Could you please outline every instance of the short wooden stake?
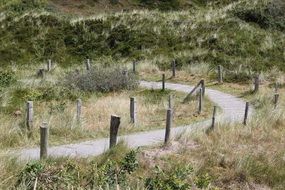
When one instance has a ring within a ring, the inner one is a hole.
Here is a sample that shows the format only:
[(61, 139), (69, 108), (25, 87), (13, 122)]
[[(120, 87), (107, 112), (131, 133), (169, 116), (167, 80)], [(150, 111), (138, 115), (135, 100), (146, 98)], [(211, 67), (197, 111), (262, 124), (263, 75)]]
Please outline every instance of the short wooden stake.
[(134, 60), (133, 62), (133, 73), (136, 73), (136, 64), (137, 64)]
[(90, 60), (91, 59), (87, 59), (86, 62), (86, 70), (89, 71), (91, 67)]
[(247, 125), (248, 114), (249, 108), (249, 102), (246, 102), (245, 111), (244, 119), (243, 124), (246, 125)]
[(199, 100), (198, 109), (198, 113), (201, 114), (202, 112), (202, 108), (203, 94), (202, 96), (203, 91), (201, 87), (200, 89), (199, 92)]
[(130, 115), (131, 123), (135, 124), (138, 122), (136, 121), (137, 119), (136, 113), (137, 115), (136, 108), (136, 99), (133, 97), (131, 97), (130, 100)]
[(213, 130), (215, 126), (216, 114), (216, 110), (217, 108), (218, 107), (214, 106), (212, 119), (211, 130)]
[(172, 62), (172, 77), (175, 77), (176, 75), (176, 62), (174, 59)]
[(223, 76), (222, 67), (220, 64), (218, 67), (218, 81), (219, 83), (223, 83)]
[(199, 81), (201, 82), (202, 94), (204, 98), (205, 92), (205, 81), (203, 80)]
[(47, 158), (48, 154), (48, 125), (45, 121), (40, 127), (40, 158), (43, 159)]
[(120, 124), (120, 117), (113, 115), (111, 116), (110, 129), (110, 142), (109, 146), (110, 148), (114, 147), (117, 143), (117, 137), (118, 131)]
[(82, 100), (81, 99), (77, 99), (76, 106), (76, 116), (77, 122), (80, 122), (81, 121), (81, 117), (82, 105)]
[(168, 100), (168, 109), (173, 109), (173, 96), (171, 95), (169, 95)]
[(162, 74), (162, 90), (165, 91), (165, 74)]
[(33, 129), (33, 101), (28, 101), (27, 104), (26, 113), (27, 111), (26, 118), (26, 124), (29, 132), (31, 133)]
[(274, 96), (274, 108), (276, 109), (278, 105), (279, 95), (277, 92)]
[(47, 70), (48, 72), (51, 71), (52, 67), (52, 63), (51, 59), (49, 59), (47, 65)]
[(172, 126), (172, 109), (168, 109), (167, 112), (166, 123), (165, 138), (164, 143), (165, 145), (169, 143), (170, 137), (170, 133)]
[(255, 93), (259, 91), (259, 87), (260, 83), (259, 75), (256, 75), (254, 79), (254, 91)]

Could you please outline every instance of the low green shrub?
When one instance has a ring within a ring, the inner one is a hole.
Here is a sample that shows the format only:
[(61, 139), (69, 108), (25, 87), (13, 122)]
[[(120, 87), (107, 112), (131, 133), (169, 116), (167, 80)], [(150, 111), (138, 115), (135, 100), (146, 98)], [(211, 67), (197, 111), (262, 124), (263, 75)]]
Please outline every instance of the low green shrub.
[(136, 75), (131, 72), (129, 72), (125, 69), (123, 68), (109, 67), (95, 67), (97, 68), (92, 68), (90, 71), (82, 73), (74, 72), (71, 73), (66, 76), (65, 80), (65, 84), (68, 88), (73, 89), (78, 89), (87, 92), (108, 92), (128, 89), (129, 90), (136, 88), (138, 85), (138, 80)]
[(193, 172), (193, 168), (189, 165), (181, 167), (176, 167), (174, 170), (167, 172), (161, 169), (157, 166), (156, 165), (155, 173), (153, 177), (150, 177), (145, 180), (145, 187), (150, 190), (158, 190), (173, 189), (186, 190), (191, 188), (191, 184), (188, 180), (189, 174), (190, 176)]
[(64, 160), (64, 162), (49, 161), (43, 162), (31, 162), (27, 164), (18, 176), (17, 184), (14, 186), (19, 187), (26, 189), (33, 189), (36, 179), (38, 180), (37, 187), (40, 189), (65, 189), (68, 187), (80, 187), (86, 189), (96, 189), (108, 187), (115, 187), (118, 183), (122, 188), (127, 182), (127, 176), (135, 171), (138, 167), (137, 154), (137, 150), (132, 150), (127, 153), (124, 156), (121, 160), (117, 162), (109, 159), (105, 160), (103, 164), (99, 165), (96, 160), (92, 161), (88, 163), (88, 167), (86, 167), (86, 162), (82, 163), (72, 159)]
[(3, 87), (7, 87), (9, 86), (16, 81), (16, 76), (14, 72), (10, 71), (6, 71), (0, 70), (0, 88)]

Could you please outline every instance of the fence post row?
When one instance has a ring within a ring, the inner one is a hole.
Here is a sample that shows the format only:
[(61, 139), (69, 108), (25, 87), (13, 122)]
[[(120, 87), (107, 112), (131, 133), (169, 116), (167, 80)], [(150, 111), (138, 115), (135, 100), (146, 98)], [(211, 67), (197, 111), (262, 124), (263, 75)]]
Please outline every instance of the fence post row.
[(82, 104), (82, 100), (81, 99), (77, 99), (76, 108), (76, 116), (77, 122), (80, 122), (81, 118)]
[(120, 117), (116, 116), (117, 115), (113, 115), (111, 116), (110, 129), (110, 141), (109, 148), (110, 148), (114, 147), (117, 143), (117, 139), (118, 131), (120, 124)]
[(245, 111), (244, 120), (243, 124), (246, 125), (247, 125), (248, 114), (249, 108), (249, 102), (246, 102)]
[(173, 120), (172, 115), (172, 109), (168, 109), (167, 112), (166, 123), (165, 138), (164, 143), (165, 145), (169, 143), (170, 136), (170, 132), (172, 127), (172, 118)]
[(175, 77), (176, 75), (176, 60), (173, 60), (172, 63), (172, 77)]
[(43, 159), (47, 158), (48, 154), (48, 124), (46, 122), (42, 122), (44, 123), (40, 126), (40, 158)]
[(223, 76), (222, 67), (220, 64), (218, 67), (218, 81), (219, 83), (223, 83)]
[(137, 122), (137, 118), (136, 114), (137, 116), (136, 107), (136, 99), (133, 97), (131, 97), (130, 100), (130, 115), (131, 123), (136, 124)]
[(165, 74), (162, 74), (162, 90), (165, 91)]

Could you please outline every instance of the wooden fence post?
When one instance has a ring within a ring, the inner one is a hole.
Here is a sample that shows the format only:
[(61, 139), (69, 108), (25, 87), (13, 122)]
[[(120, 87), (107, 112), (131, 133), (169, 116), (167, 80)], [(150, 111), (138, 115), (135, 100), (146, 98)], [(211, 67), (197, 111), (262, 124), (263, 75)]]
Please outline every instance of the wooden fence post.
[(43, 159), (47, 158), (48, 152), (48, 125), (45, 121), (40, 127), (40, 158)]
[(198, 109), (198, 113), (201, 114), (202, 112), (202, 105), (203, 97), (202, 92), (203, 94), (202, 90), (203, 92), (202, 88), (200, 88), (199, 93), (199, 100)]
[(51, 71), (52, 65), (51, 59), (49, 59), (47, 65), (47, 70), (48, 72)]
[(77, 122), (80, 122), (81, 121), (81, 117), (82, 105), (82, 100), (81, 99), (77, 99), (76, 108), (76, 116)]
[(218, 81), (219, 83), (223, 83), (223, 76), (222, 67), (220, 64), (218, 67)]
[(136, 64), (137, 64), (134, 60), (133, 62), (133, 73), (136, 73)]
[(120, 117), (113, 115), (111, 116), (110, 129), (110, 141), (109, 148), (110, 148), (114, 147), (117, 143), (117, 137), (118, 131), (120, 124)]
[(176, 75), (176, 60), (173, 60), (172, 63), (172, 77), (175, 77)]
[(246, 125), (247, 125), (248, 114), (249, 108), (249, 102), (246, 102), (245, 111), (244, 119), (243, 124)]
[(202, 92), (203, 98), (205, 94), (205, 81), (203, 80), (201, 80), (201, 84)]
[(216, 110), (217, 108), (218, 107), (214, 106), (212, 119), (211, 130), (213, 130), (215, 126), (216, 114)]
[(170, 133), (172, 126), (172, 115), (173, 117), (172, 113), (172, 109), (168, 109), (167, 112), (166, 125), (165, 136), (164, 145), (168, 144), (169, 142), (170, 137)]
[(91, 67), (90, 60), (91, 59), (87, 59), (86, 62), (86, 70), (89, 71)]
[(133, 97), (131, 97), (130, 100), (130, 115), (131, 123), (135, 124), (138, 122), (136, 121), (137, 119), (136, 113), (137, 115), (136, 108), (136, 99)]
[(274, 96), (274, 108), (276, 109), (278, 105), (279, 95), (277, 92)]
[(29, 132), (31, 133), (33, 129), (33, 101), (28, 101), (27, 104), (26, 113), (27, 111), (26, 118), (26, 124)]
[(169, 109), (173, 109), (173, 100), (171, 99), (173, 99), (172, 95), (169, 95), (168, 100), (168, 107)]
[(165, 91), (165, 74), (162, 74), (162, 90)]
[(259, 91), (259, 87), (260, 83), (259, 75), (256, 75), (254, 79), (254, 91), (255, 93)]

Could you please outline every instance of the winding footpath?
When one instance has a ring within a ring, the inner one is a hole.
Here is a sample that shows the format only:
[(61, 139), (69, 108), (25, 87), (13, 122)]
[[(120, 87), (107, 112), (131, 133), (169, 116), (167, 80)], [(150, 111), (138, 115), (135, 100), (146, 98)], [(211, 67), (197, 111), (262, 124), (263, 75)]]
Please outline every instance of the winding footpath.
[[(242, 122), (244, 115), (245, 103), (242, 99), (236, 98), (237, 97), (218, 91), (219, 90), (206, 89), (206, 94), (212, 102), (221, 108), (223, 112), (218, 118), (218, 122)], [(59, 157), (63, 156), (76, 157), (84, 157), (100, 155), (101, 154), (108, 150), (109, 144), (109, 140), (110, 139), (106, 138), (74, 144), (62, 145), (61, 146), (49, 147), (48, 152), (49, 156)], [(163, 141), (165, 133), (164, 128), (159, 130), (154, 130), (146, 132), (141, 132), (127, 135), (123, 136), (120, 136), (118, 140), (124, 140), (128, 145), (131, 148), (156, 144)], [(182, 133), (190, 132), (196, 130), (200, 130), (210, 126), (210, 120), (201, 122), (186, 126), (182, 126), (173, 128), (171, 132), (171, 136), (173, 137)], [(39, 159), (40, 152), (39, 148), (31, 148), (29, 149), (23, 149), (15, 153), (21, 159), (27, 160), (28, 159)], [(179, 84), (167, 83), (164, 86), (168, 89), (186, 93), (190, 92), (193, 88), (193, 86)], [(141, 81), (140, 86), (145, 88), (152, 89), (161, 89), (161, 82), (151, 82)], [(249, 113), (249, 118), (252, 113), (252, 109), (250, 106)]]

